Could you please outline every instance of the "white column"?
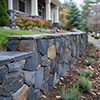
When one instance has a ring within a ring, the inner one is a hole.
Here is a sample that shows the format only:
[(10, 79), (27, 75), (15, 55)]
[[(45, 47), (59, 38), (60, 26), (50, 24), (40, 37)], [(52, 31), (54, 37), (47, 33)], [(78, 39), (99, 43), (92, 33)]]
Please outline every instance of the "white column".
[(53, 7), (51, 10), (51, 18), (53, 24)]
[(34, 16), (38, 16), (38, 0), (31, 0), (31, 15)]
[(59, 8), (58, 5), (55, 9), (55, 23), (59, 23)]
[(13, 0), (8, 0), (8, 9), (13, 10)]
[(51, 7), (50, 3), (51, 5), (51, 0), (47, 0), (45, 1), (46, 3), (46, 20), (51, 20)]

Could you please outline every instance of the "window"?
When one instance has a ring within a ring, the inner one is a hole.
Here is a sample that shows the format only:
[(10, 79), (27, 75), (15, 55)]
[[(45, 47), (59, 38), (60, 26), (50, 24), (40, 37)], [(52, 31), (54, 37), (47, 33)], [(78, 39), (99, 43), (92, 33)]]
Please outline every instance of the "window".
[(19, 0), (19, 11), (25, 12), (25, 0)]

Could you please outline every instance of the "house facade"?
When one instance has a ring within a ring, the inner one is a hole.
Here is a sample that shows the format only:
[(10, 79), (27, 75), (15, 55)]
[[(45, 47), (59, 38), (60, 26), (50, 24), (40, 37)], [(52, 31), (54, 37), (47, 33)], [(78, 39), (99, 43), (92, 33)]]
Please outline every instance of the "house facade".
[[(49, 20), (54, 23), (59, 23), (59, 6), (61, 6), (61, 2), (58, 0), (6, 0), (7, 8), (8, 13), (10, 17), (10, 19), (13, 19), (14, 17), (15, 15), (16, 17), (15, 12), (18, 16), (18, 14), (30, 14), (28, 15), (35, 17), (33, 16), (38, 16), (40, 18), (45, 20)], [(53, 15), (53, 9), (56, 9), (54, 10), (55, 12), (55, 20), (53, 21), (54, 16)]]

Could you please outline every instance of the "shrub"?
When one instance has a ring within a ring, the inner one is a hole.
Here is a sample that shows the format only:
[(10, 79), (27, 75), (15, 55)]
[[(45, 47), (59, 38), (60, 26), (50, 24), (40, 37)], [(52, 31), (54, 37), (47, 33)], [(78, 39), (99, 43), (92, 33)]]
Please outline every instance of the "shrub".
[(92, 54), (92, 53), (96, 53), (96, 50), (92, 48), (89, 52)]
[(96, 39), (99, 39), (100, 37), (98, 36), (93, 37)]
[(85, 61), (86, 65), (88, 66), (94, 63), (95, 61), (95, 59), (91, 58), (87, 58)]
[[(80, 100), (81, 94), (78, 94), (78, 92), (79, 86), (73, 85), (73, 87), (69, 90), (64, 89), (67, 87), (65, 86), (64, 85), (61, 89), (60, 94), (62, 96), (63, 100)], [(69, 92), (69, 96), (68, 94)]]
[(15, 20), (16, 24), (20, 27), (23, 28), (27, 28), (28, 26), (35, 27), (40, 27), (38, 28), (42, 27), (43, 21), (40, 19), (36, 17), (34, 18), (28, 16), (30, 15), (22, 15), (24, 16), (17, 17)]
[(45, 21), (40, 19), (40, 18), (37, 17), (33, 18), (28, 16), (30, 15), (22, 15), (24, 16), (17, 17), (15, 20), (16, 24), (20, 27), (22, 28), (26, 28), (30, 26), (32, 29), (32, 27), (36, 27), (43, 28), (41, 27), (45, 28), (48, 28), (50, 24), (50, 21), (45, 20), (47, 21)]
[(93, 35), (92, 33), (91, 37), (95, 37), (94, 33)]
[(90, 46), (94, 46), (94, 44), (92, 42), (88, 41), (88, 43)]
[(93, 59), (94, 57), (95, 59), (96, 55), (95, 53), (91, 53), (90, 55)]
[(86, 78), (81, 76), (78, 81), (79, 89), (84, 92), (90, 92), (90, 90), (92, 86), (92, 82), (90, 81), (88, 81), (90, 80)]
[(83, 69), (79, 71), (79, 73), (81, 76), (90, 77), (91, 74), (92, 76), (92, 72), (89, 70), (88, 70)]
[(68, 30), (68, 31), (72, 29), (73, 27), (69, 25), (65, 25), (67, 26), (62, 27), (62, 29), (67, 30)]
[(43, 28), (47, 29), (47, 27), (48, 29), (50, 25), (50, 21), (46, 20), (45, 21), (43, 24)]
[(6, 6), (5, 0), (0, 0), (0, 26), (7, 26), (9, 21), (9, 17), (6, 10), (7, 9)]

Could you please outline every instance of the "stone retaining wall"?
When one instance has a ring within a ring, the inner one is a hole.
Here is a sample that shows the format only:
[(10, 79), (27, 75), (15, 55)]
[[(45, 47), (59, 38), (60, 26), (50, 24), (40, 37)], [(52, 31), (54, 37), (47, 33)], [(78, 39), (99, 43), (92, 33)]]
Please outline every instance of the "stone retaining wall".
[[(2, 75), (5, 77), (1, 77), (0, 82), (0, 100), (5, 100), (7, 99), (2, 99), (2, 97), (8, 99), (6, 100), (11, 100), (11, 98), (14, 100), (38, 100), (39, 98), (42, 94), (46, 94), (48, 91), (52, 90), (55, 85), (59, 82), (60, 78), (64, 76), (66, 72), (68, 72), (72, 66), (76, 63), (79, 58), (84, 52), (85, 51), (87, 46), (87, 42), (88, 38), (86, 33), (81, 33), (83, 32), (79, 33), (72, 33), (52, 34), (32, 35), (15, 36), (11, 37), (7, 37), (8, 41), (7, 43), (7, 47), (8, 51), (20, 51), (20, 53), (26, 52), (30, 52), (29, 57), (25, 56), (26, 58), (21, 59), (23, 60), (17, 60), (19, 59), (10, 62), (8, 60), (8, 64), (3, 64), (3, 66), (0, 67), (0, 75)], [(2, 62), (0, 62), (1, 64), (2, 65)], [(14, 56), (13, 52), (11, 55), (13, 54)], [(20, 59), (21, 57), (18, 58)], [(2, 92), (1, 90), (2, 88)]]

